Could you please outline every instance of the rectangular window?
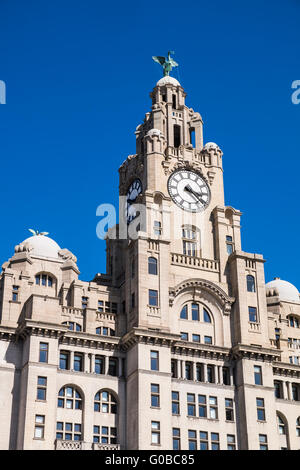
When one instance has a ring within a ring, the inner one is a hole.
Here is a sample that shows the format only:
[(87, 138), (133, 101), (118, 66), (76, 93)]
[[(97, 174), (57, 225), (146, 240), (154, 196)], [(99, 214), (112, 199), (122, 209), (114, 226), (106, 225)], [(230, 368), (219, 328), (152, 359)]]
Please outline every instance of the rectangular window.
[(48, 378), (44, 377), (38, 376), (37, 381), (37, 397), (36, 395), (37, 400), (46, 401), (47, 380), (47, 379)]
[(195, 342), (200, 343), (200, 335), (196, 334), (193, 334), (192, 337), (192, 341)]
[(69, 352), (63, 351), (61, 351), (60, 354), (59, 368), (63, 370), (68, 370), (69, 368)]
[(234, 421), (234, 416), (233, 403), (233, 399), (225, 398), (225, 413), (226, 421)]
[(74, 371), (83, 371), (83, 355), (79, 353), (75, 353), (74, 356), (74, 362), (73, 367)]
[(104, 374), (105, 372), (105, 358), (102, 356), (96, 356), (95, 359), (95, 373), (98, 374)]
[(160, 406), (160, 396), (159, 385), (157, 384), (151, 384), (151, 407), (155, 407), (156, 408)]
[(93, 427), (93, 442), (96, 443), (109, 444), (113, 444), (117, 443), (117, 430), (115, 427), (101, 426), (98, 425)]
[(181, 145), (181, 129), (179, 125), (175, 124), (173, 127), (174, 139), (174, 147), (177, 148)]
[(185, 362), (185, 376), (186, 380), (193, 380), (193, 370), (192, 363), (190, 362)]
[(152, 421), (151, 424), (151, 443), (154, 444), (159, 445), (160, 443), (160, 422), (154, 421)]
[(86, 309), (88, 306), (88, 297), (82, 297), (82, 309)]
[(181, 446), (180, 445), (180, 429), (178, 428), (173, 428), (172, 432), (173, 438), (173, 450), (180, 450)]
[(208, 433), (203, 431), (200, 431), (200, 450), (208, 450)]
[(19, 286), (15, 286), (15, 284), (12, 289), (12, 301), (13, 301), (17, 302), (18, 300), (18, 296)]
[(198, 395), (198, 401), (199, 417), (204, 418), (208, 417), (207, 416), (207, 405), (206, 396), (204, 395)]
[(104, 310), (103, 305), (104, 307), (104, 302), (102, 300), (98, 300), (98, 312), (103, 312)]
[(259, 434), (259, 438), (260, 450), (268, 450), (268, 447), (267, 436), (263, 434)]
[(208, 383), (214, 383), (214, 366), (210, 365), (207, 365), (207, 379)]
[(151, 351), (150, 355), (151, 361), (151, 370), (158, 371), (159, 369), (159, 353), (156, 351)]
[(118, 360), (115, 358), (109, 358), (109, 364), (108, 371), (108, 375), (113, 376), (117, 376)]
[(172, 392), (172, 414), (175, 415), (179, 415), (180, 413), (180, 405), (179, 396), (179, 392), (173, 391)]
[(197, 435), (195, 430), (188, 430), (188, 444), (189, 450), (197, 450)]
[(45, 418), (45, 416), (43, 415), (36, 415), (35, 417), (35, 421), (34, 438), (37, 439), (43, 439), (44, 437)]
[(211, 436), (211, 450), (220, 450), (219, 437), (219, 433), (213, 433), (212, 431)]
[(234, 450), (236, 449), (235, 436), (233, 435), (227, 435), (227, 449), (230, 450)]
[(254, 322), (257, 323), (257, 311), (256, 307), (251, 307), (247, 308), (249, 309), (249, 320), (250, 322)]
[(196, 365), (196, 381), (202, 382), (203, 380), (203, 369), (202, 364), (198, 363)]
[(161, 235), (162, 233), (162, 226), (160, 221), (154, 221), (154, 234), (157, 235)]
[(181, 335), (181, 340), (188, 341), (188, 333), (186, 332), (182, 332), (180, 333)]
[(257, 420), (260, 421), (265, 421), (265, 408), (264, 399), (262, 398), (256, 398), (257, 412)]
[(210, 396), (209, 399), (209, 415), (210, 419), (218, 419), (218, 410), (217, 401), (217, 397), (214, 397)]
[(274, 390), (275, 398), (279, 398), (278, 399), (282, 398), (282, 389), (281, 382), (279, 381), (274, 381)]
[(149, 289), (149, 305), (152, 306), (158, 306), (158, 292), (157, 290)]
[(188, 416), (196, 416), (196, 409), (195, 394), (189, 394), (188, 392), (187, 397), (187, 412)]
[(230, 372), (228, 367), (224, 367), (222, 368), (223, 384), (226, 385), (230, 385)]
[(187, 240), (183, 240), (183, 254), (187, 256), (191, 256), (195, 257), (197, 252), (197, 246), (196, 242), (189, 241)]
[(63, 422), (57, 422), (56, 431), (56, 439), (61, 440), (77, 441), (81, 441), (82, 440), (81, 429), (81, 424), (77, 423)]
[(262, 370), (261, 366), (254, 366), (254, 380), (256, 385), (262, 385)]
[(207, 344), (212, 344), (212, 337), (210, 336), (204, 336), (204, 343)]
[(177, 360), (172, 359), (171, 362), (171, 377), (173, 378), (177, 378)]
[(227, 254), (229, 255), (234, 252), (233, 248), (234, 248), (233, 240), (232, 236), (226, 236), (226, 244)]
[(40, 342), (39, 347), (39, 362), (46, 363), (48, 363), (48, 343), (46, 343)]

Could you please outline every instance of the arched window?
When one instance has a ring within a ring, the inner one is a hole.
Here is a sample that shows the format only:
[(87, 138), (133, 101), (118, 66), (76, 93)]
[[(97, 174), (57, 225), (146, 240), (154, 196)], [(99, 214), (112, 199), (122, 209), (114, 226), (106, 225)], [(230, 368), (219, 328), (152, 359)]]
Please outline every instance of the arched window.
[(247, 291), (250, 292), (254, 292), (256, 291), (255, 286), (255, 281), (254, 276), (250, 275), (247, 275)]
[(82, 399), (81, 395), (78, 390), (74, 387), (70, 386), (66, 386), (61, 388), (58, 394), (58, 400), (57, 404), (58, 408), (62, 408), (71, 409), (81, 410), (82, 408)]
[(300, 436), (300, 417), (298, 417), (296, 421), (296, 434), (299, 438)]
[(286, 427), (284, 422), (282, 418), (278, 415), (277, 416), (278, 430), (279, 434), (285, 435), (286, 433)]
[(149, 257), (148, 260), (148, 273), (150, 274), (157, 275), (157, 259), (153, 257)]
[(186, 304), (182, 309), (180, 315), (180, 319), (188, 319), (188, 307)]
[(204, 322), (209, 323), (211, 323), (211, 318), (208, 312), (204, 307), (203, 309), (203, 318)]
[(53, 279), (53, 277), (45, 273), (40, 273), (35, 275), (35, 284), (38, 285), (46, 287), (52, 287), (54, 282)]
[(103, 390), (96, 393), (94, 401), (94, 411), (97, 412), (108, 414), (117, 414), (118, 410), (117, 401), (115, 397), (109, 392), (105, 390)]
[(199, 322), (197, 321), (208, 323), (212, 323), (212, 317), (211, 315), (205, 307), (199, 303), (195, 302), (190, 302), (192, 303), (185, 304), (182, 308), (180, 314), (180, 319), (186, 319)]
[(70, 328), (67, 328), (71, 331), (81, 331), (82, 329), (81, 325), (77, 323), (69, 321), (61, 323), (64, 325), (66, 325)]

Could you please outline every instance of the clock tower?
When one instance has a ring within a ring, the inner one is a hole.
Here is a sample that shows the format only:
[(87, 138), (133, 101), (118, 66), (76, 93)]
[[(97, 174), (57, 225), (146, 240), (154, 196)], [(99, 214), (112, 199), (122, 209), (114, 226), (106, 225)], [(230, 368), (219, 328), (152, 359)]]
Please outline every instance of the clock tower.
[[(174, 380), (189, 378), (198, 382), (236, 385), (241, 398), (235, 403), (242, 420), (246, 413), (244, 376), (246, 364), (244, 360), (244, 344), (252, 344), (254, 348), (266, 348), (266, 357), (273, 358), (269, 351), (270, 340), (268, 331), (263, 256), (246, 253), (241, 250), (240, 223), (241, 212), (224, 203), (222, 151), (214, 142), (203, 144), (203, 121), (201, 115), (186, 105), (186, 94), (180, 82), (166, 74), (157, 83), (150, 95), (152, 105), (143, 122), (136, 129), (136, 154), (129, 156), (120, 167), (120, 192), (122, 209), (120, 215), (129, 233), (107, 241), (107, 266), (114, 285), (120, 288), (124, 317), (124, 332), (123, 343), (127, 353), (127, 410), (137, 410), (131, 416), (132, 425), (127, 428), (129, 448), (138, 448), (147, 441), (145, 424), (150, 418), (144, 410), (143, 393), (147, 394), (153, 381), (160, 386), (160, 400), (168, 408)], [(165, 422), (166, 432), (162, 448), (170, 448), (171, 424)], [(249, 279), (253, 280), (256, 289), (251, 293), (246, 285)], [(156, 422), (162, 423), (163, 418), (155, 408)], [(248, 447), (247, 436), (242, 435), (241, 446)], [(178, 386), (184, 388), (182, 380)], [(214, 365), (209, 364), (214, 357)], [(149, 367), (152, 375), (150, 380)]]

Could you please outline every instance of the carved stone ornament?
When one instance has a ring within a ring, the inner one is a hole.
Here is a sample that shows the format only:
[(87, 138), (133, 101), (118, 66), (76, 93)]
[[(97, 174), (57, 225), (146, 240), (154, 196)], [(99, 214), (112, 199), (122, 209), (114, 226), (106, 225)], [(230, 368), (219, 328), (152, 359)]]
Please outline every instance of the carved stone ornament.
[(224, 315), (229, 315), (231, 311), (231, 307), (235, 300), (234, 298), (227, 295), (225, 291), (214, 283), (210, 281), (203, 279), (189, 279), (178, 284), (174, 289), (170, 289), (169, 294), (169, 305), (172, 306), (176, 297), (186, 290), (190, 290), (192, 296), (196, 292), (206, 291), (216, 298), (218, 302), (222, 307)]

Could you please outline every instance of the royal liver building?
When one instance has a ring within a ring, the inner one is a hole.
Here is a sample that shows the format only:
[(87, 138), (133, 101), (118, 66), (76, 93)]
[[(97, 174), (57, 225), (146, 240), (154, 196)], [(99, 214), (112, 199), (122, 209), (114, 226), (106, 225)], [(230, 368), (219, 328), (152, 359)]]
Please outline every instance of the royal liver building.
[(76, 257), (45, 234), (37, 232), (16, 246), (11, 258), (3, 264), (0, 280), (0, 417), (0, 449), (148, 449), (153, 450), (300, 449), (300, 328), (300, 295), (293, 285), (278, 278), (265, 285), (263, 255), (241, 251), (240, 211), (224, 203), (222, 151), (214, 142), (203, 144), (203, 124), (201, 115), (185, 104), (186, 92), (164, 67), (165, 76), (158, 81), (151, 93), (152, 104), (143, 122), (136, 130), (136, 154), (129, 156), (121, 166), (119, 191), (123, 204), (120, 225), (110, 230), (107, 242), (107, 274), (98, 274), (90, 281), (80, 280)]

